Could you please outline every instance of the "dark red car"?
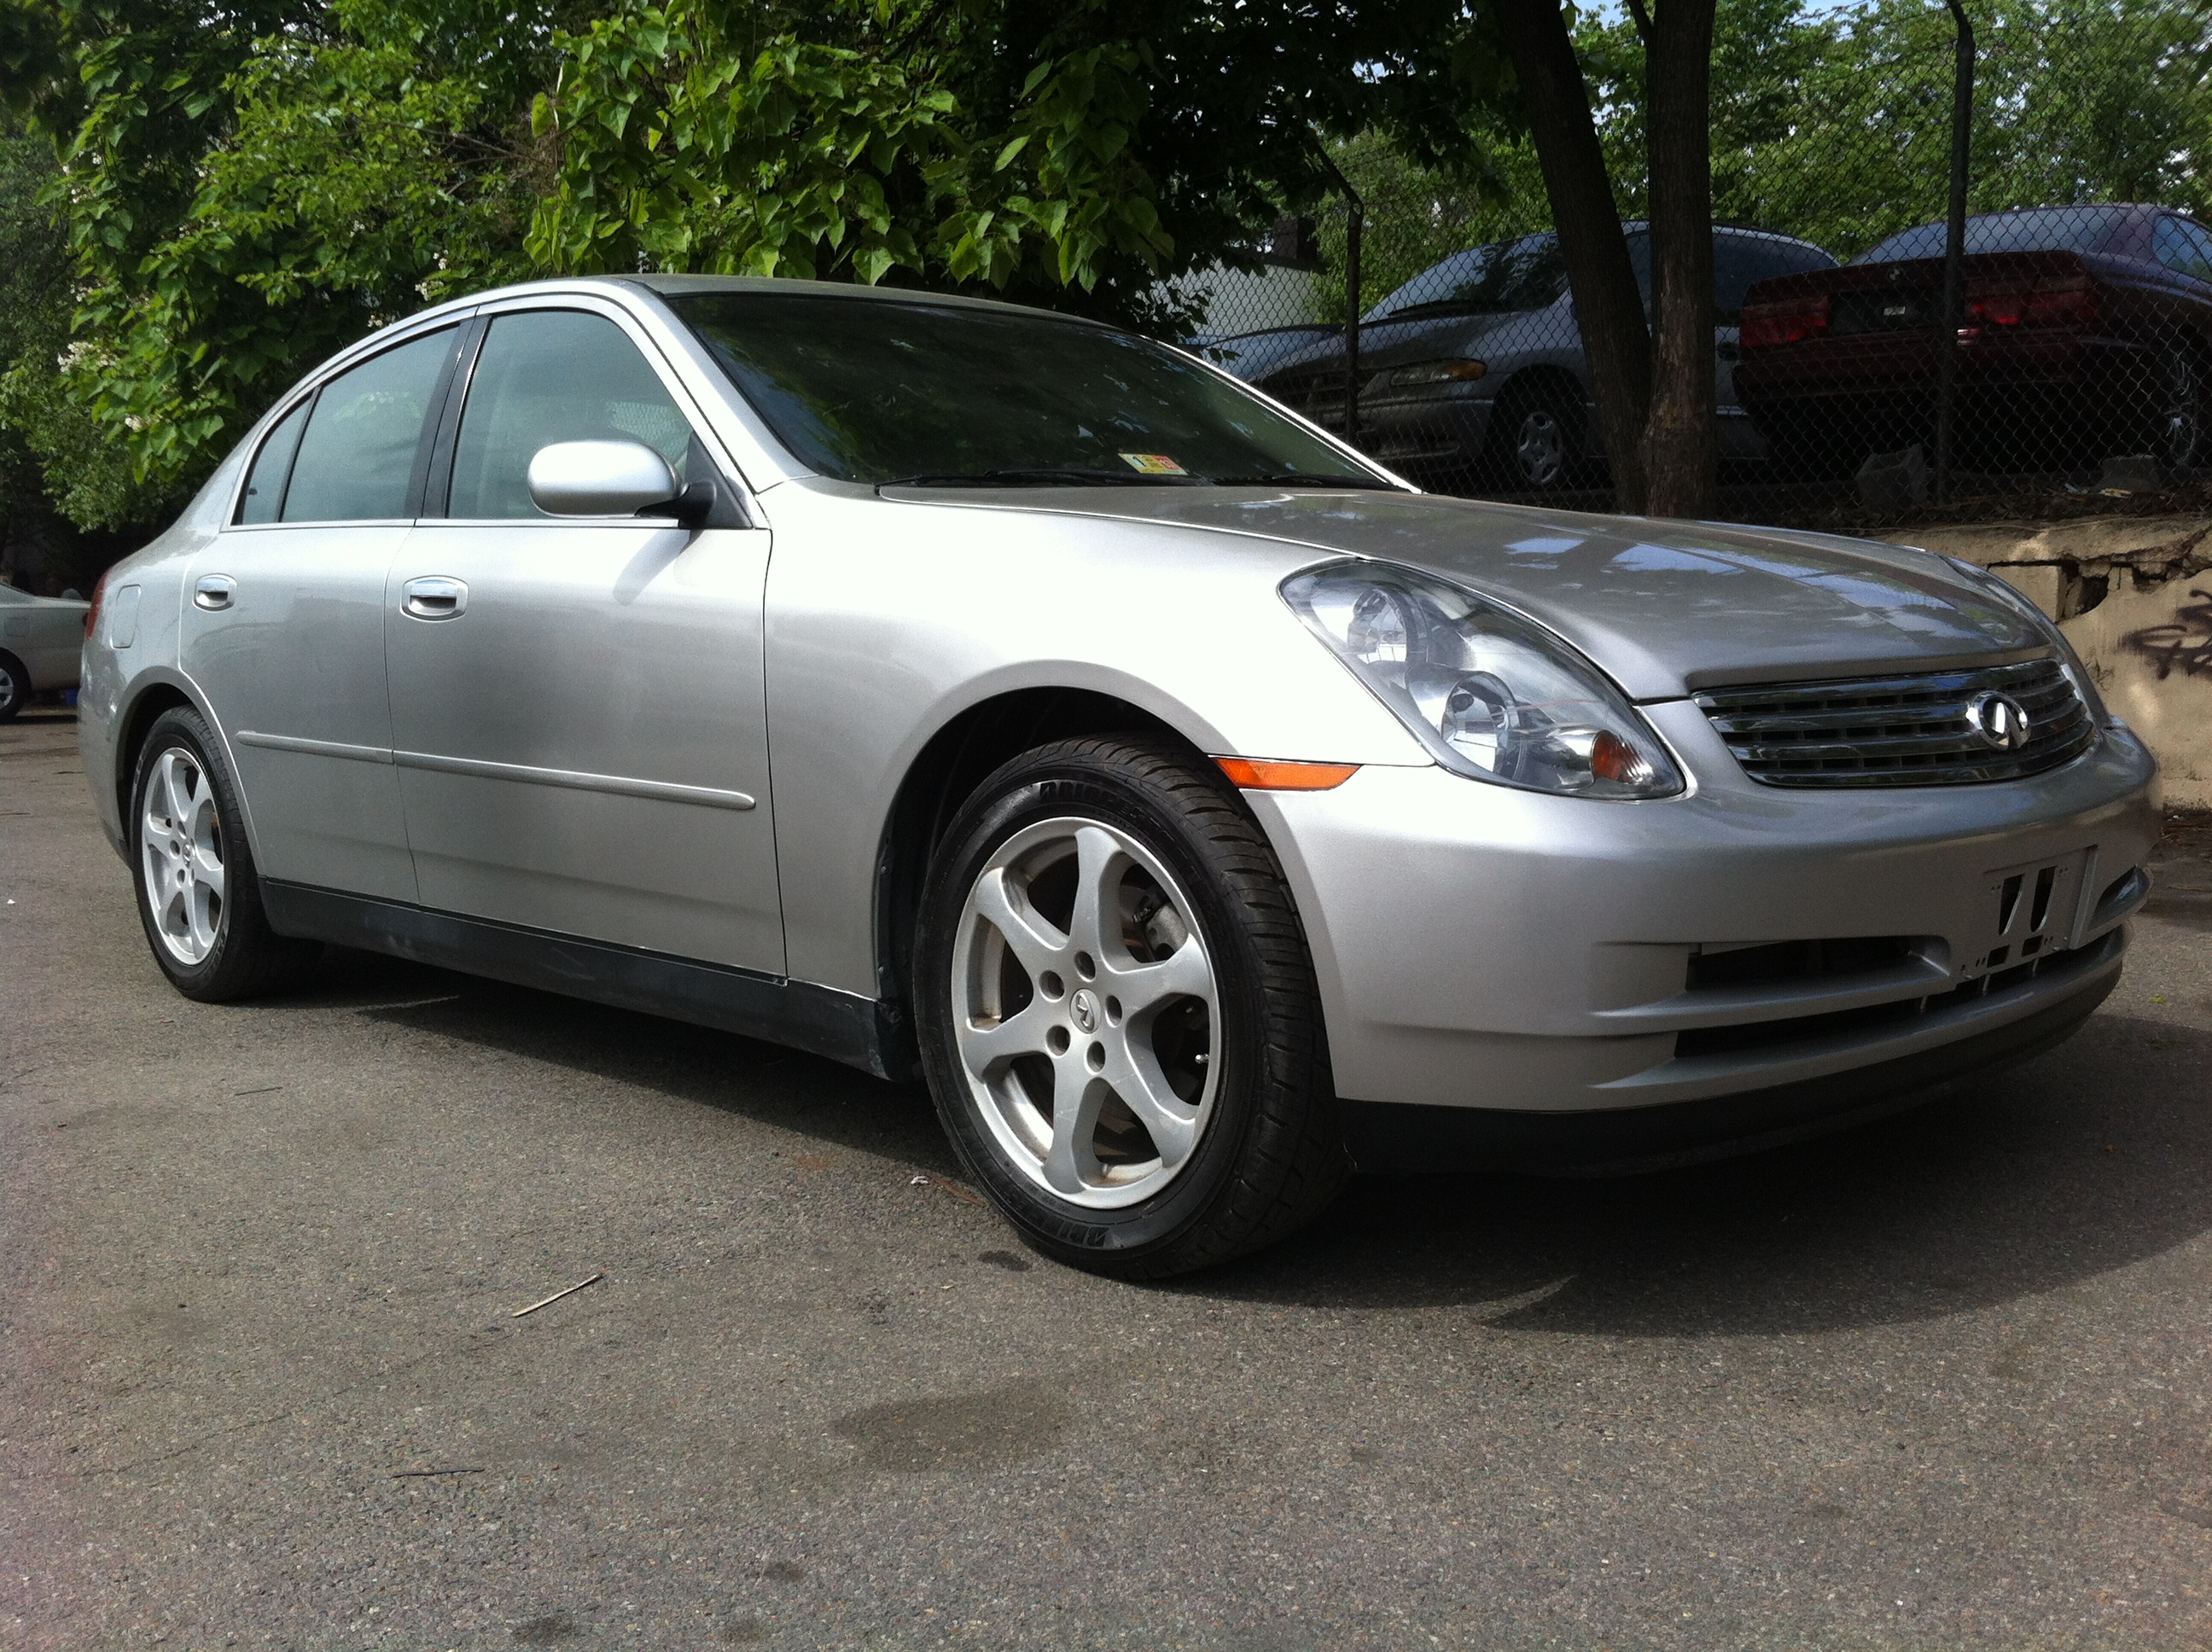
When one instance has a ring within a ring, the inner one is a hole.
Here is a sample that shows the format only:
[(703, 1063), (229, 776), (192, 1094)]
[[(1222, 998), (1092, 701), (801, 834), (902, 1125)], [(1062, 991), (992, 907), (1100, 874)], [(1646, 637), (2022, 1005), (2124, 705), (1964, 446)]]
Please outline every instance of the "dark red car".
[[(1965, 469), (1998, 472), (2091, 465), (2109, 454), (2151, 453), (2171, 470), (2188, 470), (2212, 456), (2205, 404), (2212, 386), (2212, 231), (2180, 213), (2144, 204), (2020, 210), (1969, 219), (1963, 254), (1964, 307), (1958, 331), (1957, 461)], [(1899, 233), (1842, 267), (1763, 281), (1746, 293), (1735, 385), (1739, 398), (1782, 465), (1798, 474), (1849, 474), (1869, 454), (1933, 441), (1946, 228), (1938, 222)]]

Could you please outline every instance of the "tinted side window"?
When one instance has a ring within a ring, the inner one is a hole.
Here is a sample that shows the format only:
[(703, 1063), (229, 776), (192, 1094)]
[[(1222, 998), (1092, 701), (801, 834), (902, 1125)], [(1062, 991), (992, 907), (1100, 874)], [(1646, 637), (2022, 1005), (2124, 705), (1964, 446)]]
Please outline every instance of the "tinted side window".
[(2193, 224), (2178, 218), (2162, 216), (2156, 221), (2154, 234), (2153, 254), (2160, 264), (2202, 281), (2212, 282), (2212, 236)]
[(1715, 304), (1729, 324), (1737, 320), (1747, 287), (1759, 280), (1835, 266), (1833, 258), (1810, 245), (1777, 239), (1725, 234), (1715, 237)]
[(475, 368), (455, 447), (449, 516), (461, 519), (542, 518), (529, 495), (526, 477), (531, 459), (542, 446), (571, 440), (623, 440), (642, 442), (667, 459), (680, 483), (686, 480), (692, 434), (690, 425), (649, 364), (620, 327), (604, 317), (573, 310), (505, 314), (493, 320)]
[(323, 386), (306, 425), (283, 501), (281, 519), (287, 522), (382, 519), (403, 517), (423, 422), (456, 335), (448, 328), (380, 354)]
[(255, 459), (240, 503), (237, 519), (241, 524), (270, 523), (278, 519), (285, 488), (313, 399), (311, 396), (289, 412), (271, 431)]

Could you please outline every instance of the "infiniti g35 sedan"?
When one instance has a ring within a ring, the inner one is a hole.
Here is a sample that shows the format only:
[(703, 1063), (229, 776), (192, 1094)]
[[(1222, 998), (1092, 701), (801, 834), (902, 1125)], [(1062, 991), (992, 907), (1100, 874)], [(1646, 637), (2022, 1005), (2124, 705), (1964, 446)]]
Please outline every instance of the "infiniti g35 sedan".
[(82, 738), (104, 827), (131, 866), (154, 959), (188, 998), (234, 1000), (298, 979), (320, 943), (374, 950), (788, 1043), (896, 1080), (923, 1076), (966, 1169), (1030, 1245), (1078, 1266), (1142, 1277), (1199, 1267), (1273, 1241), (1317, 1212), (1350, 1171), (1476, 1165), (1626, 1167), (1829, 1127), (1924, 1096), (2064, 1038), (2114, 986), (2154, 828), (2154, 766), (2048, 622), (2002, 583), (1929, 553), (1801, 533), (1508, 507), (1425, 495), (1208, 363), (1100, 325), (982, 301), (791, 282), (649, 276), (535, 283), (441, 307), (362, 340), (283, 398), (166, 534), (106, 577), (86, 650)]

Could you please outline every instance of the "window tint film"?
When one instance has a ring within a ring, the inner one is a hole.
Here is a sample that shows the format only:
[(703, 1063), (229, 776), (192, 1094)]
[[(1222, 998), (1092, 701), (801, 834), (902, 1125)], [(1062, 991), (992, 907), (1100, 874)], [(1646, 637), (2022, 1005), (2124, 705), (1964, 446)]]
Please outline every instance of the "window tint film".
[[(2032, 210), (1984, 216), (1967, 220), (1963, 250), (1965, 253), (2045, 251), (2100, 252), (2129, 217), (2129, 209), (2083, 207)], [(1944, 257), (1948, 231), (1945, 224), (1939, 222), (1920, 226), (1889, 238), (1851, 261), (1860, 264)]]
[(243, 525), (277, 521), (285, 488), (313, 399), (312, 396), (301, 403), (277, 424), (267, 437), (254, 461), (239, 508), (237, 520)]
[(425, 416), (455, 339), (455, 330), (445, 329), (377, 355), (325, 385), (313, 405), (283, 495), (281, 519), (285, 522), (386, 519), (405, 516), (409, 487)]
[(1724, 321), (1733, 325), (1738, 319), (1747, 288), (1758, 281), (1834, 266), (1835, 259), (1820, 249), (1809, 244), (1777, 237), (1723, 234), (1714, 237), (1716, 306)]
[(1133, 336), (1042, 313), (896, 301), (745, 292), (679, 297), (673, 304), (738, 391), (797, 457), (818, 473), (868, 484), (921, 477), (943, 483), (1114, 483), (1168, 485), (1317, 477), (1353, 486), (1383, 484), (1260, 400), (1181, 352)]
[(2203, 281), (2212, 282), (2212, 236), (2189, 221), (2173, 217), (2160, 217), (2154, 231), (2154, 257), (2165, 266)]
[(618, 325), (604, 317), (576, 311), (547, 311), (502, 315), (493, 320), (473, 374), (456, 446), (448, 516), (459, 519), (544, 518), (528, 495), (527, 471), (534, 453), (547, 445), (570, 440), (609, 440), (643, 442), (669, 461), (679, 485), (689, 479), (691, 427), (643, 355)]

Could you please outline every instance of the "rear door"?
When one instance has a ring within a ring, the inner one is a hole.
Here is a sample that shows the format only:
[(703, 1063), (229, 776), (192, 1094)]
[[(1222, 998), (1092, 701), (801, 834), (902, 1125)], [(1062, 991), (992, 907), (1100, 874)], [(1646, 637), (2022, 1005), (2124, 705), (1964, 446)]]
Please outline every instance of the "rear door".
[(181, 665), (216, 719), (234, 762), (264, 878), (410, 902), (416, 891), (392, 754), (385, 658), (384, 595), (387, 568), (408, 532), (428, 459), (428, 434), (454, 361), (459, 329), (450, 325), (384, 349), (300, 398), (263, 439), (230, 524), (191, 562), (180, 626)]
[(684, 394), (617, 305), (566, 297), (556, 307), (515, 307), (491, 313), (430, 485), (433, 505), (392, 567), (384, 605), (395, 744), (422, 903), (441, 910), (776, 975), (785, 966), (769, 799), (763, 676), (762, 608), (770, 536), (744, 525), (689, 529), (651, 519), (554, 519), (531, 503), (526, 471), (538, 449), (557, 441), (603, 438), (642, 441), (666, 457), (680, 481), (710, 477), (736, 498)]

